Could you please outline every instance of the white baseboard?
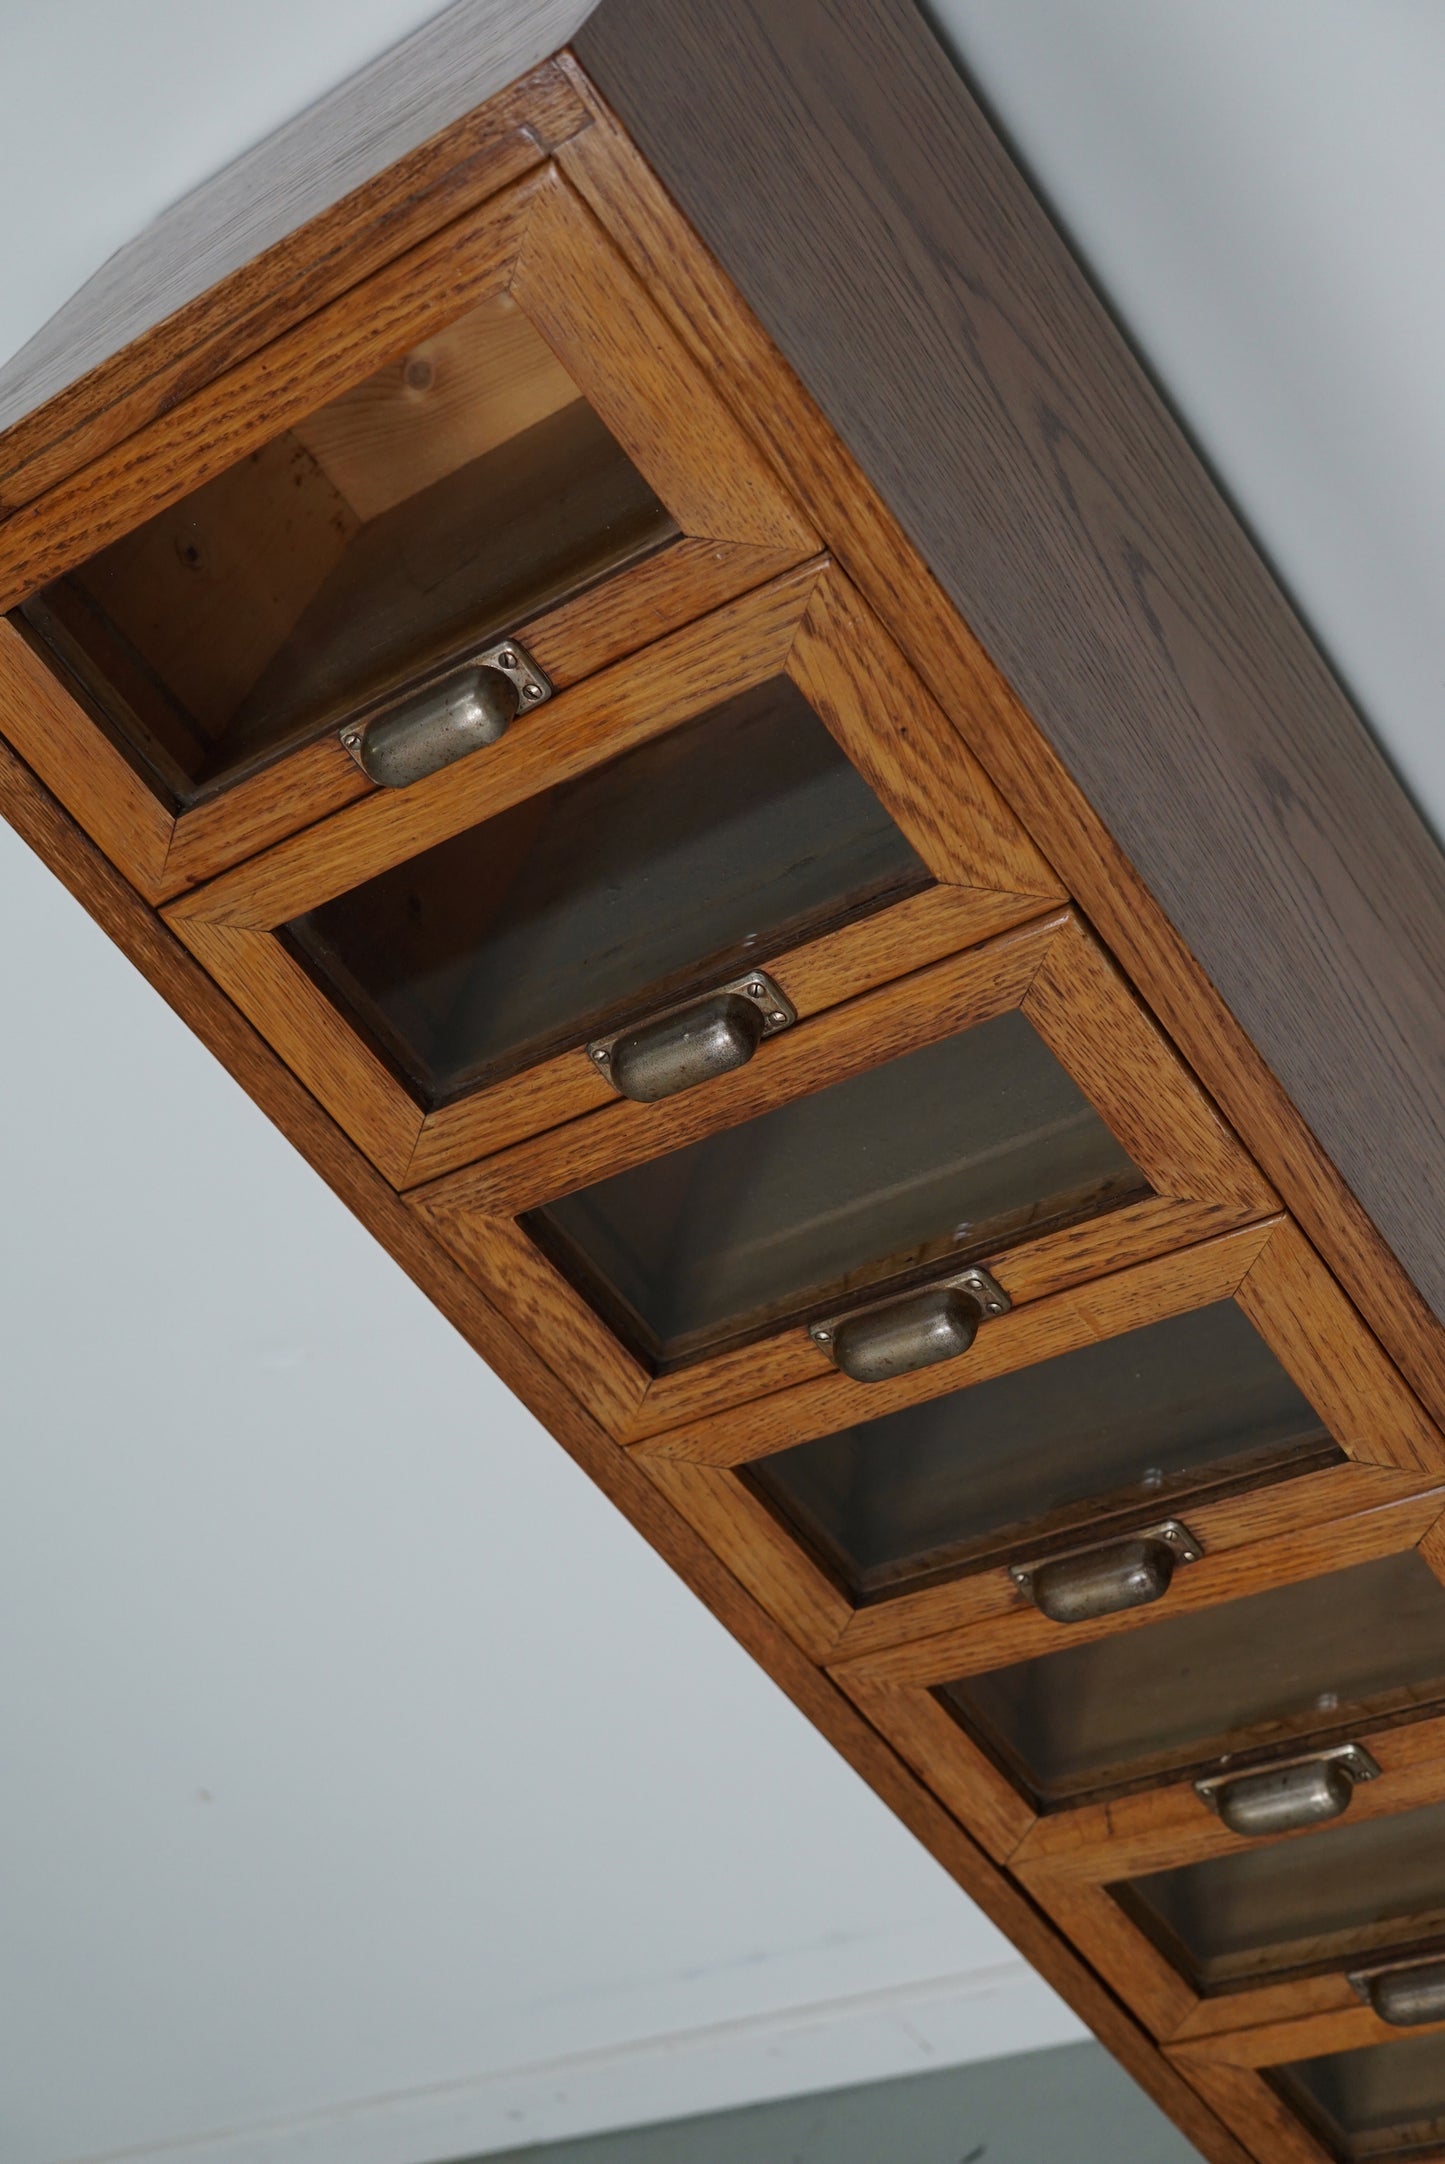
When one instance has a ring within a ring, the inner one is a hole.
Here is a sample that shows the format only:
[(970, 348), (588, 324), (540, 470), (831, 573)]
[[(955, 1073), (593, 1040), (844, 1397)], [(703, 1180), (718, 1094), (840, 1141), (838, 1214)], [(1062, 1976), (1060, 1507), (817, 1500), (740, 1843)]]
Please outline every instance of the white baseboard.
[(108, 2152), (74, 2164), (428, 2164), (864, 2083), (1079, 2040), (1087, 2032), (1022, 1961), (995, 1967), (634, 2042), (422, 2090), (374, 2097), (297, 2118), (231, 2129), (160, 2147)]

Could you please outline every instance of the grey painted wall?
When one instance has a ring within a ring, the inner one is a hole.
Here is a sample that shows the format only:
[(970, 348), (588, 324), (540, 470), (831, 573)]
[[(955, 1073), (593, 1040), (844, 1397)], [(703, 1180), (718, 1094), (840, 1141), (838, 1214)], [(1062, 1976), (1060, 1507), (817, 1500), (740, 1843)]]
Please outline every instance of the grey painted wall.
[(493, 2156), (493, 2164), (724, 2164), (1050, 2164), (1186, 2164), (1198, 2154), (1096, 2044), (1085, 2043), (882, 2083)]

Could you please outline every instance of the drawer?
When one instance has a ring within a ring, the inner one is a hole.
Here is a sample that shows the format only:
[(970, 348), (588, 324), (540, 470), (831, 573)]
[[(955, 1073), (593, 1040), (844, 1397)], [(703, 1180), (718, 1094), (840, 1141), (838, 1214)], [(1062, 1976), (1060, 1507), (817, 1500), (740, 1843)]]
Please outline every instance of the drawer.
[[(64, 687), (70, 759), (36, 727), (44, 779), (70, 787), (77, 817), (88, 809), (75, 761), (99, 737), (167, 816), (165, 847), (124, 867), (157, 898), (411, 771), (418, 757), (453, 756), (509, 717), (816, 550), (815, 539), (583, 206), (556, 174), (544, 168), (343, 297), (79, 477), (72, 525), (50, 504), (46, 554), (13, 562), (8, 579), (26, 589), (11, 621)], [(402, 722), (412, 729), (410, 765), (394, 747)], [(498, 658), (515, 648), (521, 664), (509, 674)]]
[(1233, 2131), (1255, 2147), (1267, 2138), (1269, 2155), (1287, 2164), (1355, 2164), (1355, 2160), (1436, 2159), (1445, 2153), (1445, 2028), (1414, 2034), (1390, 2033), (1362, 2005), (1354, 2013), (1275, 2023), (1198, 2044), (1177, 2045), (1168, 2052)]
[[(889, 978), (1049, 909), (1057, 890), (1051, 876), (902, 659), (833, 567), (809, 564), (520, 717), (497, 742), (407, 790), (379, 792), (171, 905), (167, 918), (343, 1126), (397, 1184), (413, 1184), (606, 1106), (658, 1117), (668, 1094), (705, 1099), (717, 1076), (754, 1060), (763, 1072), (795, 1027)], [(892, 742), (879, 743), (870, 722), (883, 698), (901, 700), (908, 716)]]
[(1368, 2047), (1356, 2052), (1334, 2052), (1279, 2065), (1271, 2071), (1278, 2091), (1319, 2133), (1331, 2155), (1348, 2160), (1416, 2156), (1426, 2149), (1445, 2150), (1445, 2036), (1435, 2035)]
[[(1077, 920), (1066, 911), (866, 993), (777, 1036), (748, 1068), (662, 1105), (614, 1104), (436, 1184), (416, 1204), (522, 1327), (564, 1329), (589, 1350), (578, 1383), (602, 1416), (634, 1435), (665, 1430), (824, 1374), (870, 1369), (873, 1390), (919, 1362), (953, 1361), (960, 1380), (1003, 1309), (1269, 1209), (1271, 1194)], [(880, 1366), (869, 1350), (893, 1341)]]
[[(1010, 1866), (1156, 2033), (1182, 2041), (1329, 2015), (1365, 2042), (1434, 2015), (1425, 1963), (1445, 1957), (1445, 1728), (1438, 1650), (1438, 1581), (1445, 1567), (1437, 1492), (1334, 1528), (1334, 1543), (1359, 1559), (1274, 1589), (1296, 1599), (1290, 1636), (1260, 1628), (1252, 1656), (1239, 1664), (1241, 1711), (1255, 1720), (1263, 1707), (1279, 1724), (1268, 1741), (1252, 1726), (1232, 1753), (1194, 1764), (1164, 1786), (1121, 1793), (1037, 1819), (1013, 1849)], [(1258, 1620), (1269, 1592), (1234, 1604), (1241, 1626)], [(1178, 1695), (1193, 1699), (1197, 1676), (1181, 1662), (1174, 1672)], [(1331, 1791), (1303, 1776), (1333, 1769), (1344, 1774)], [(1437, 1999), (1445, 2020), (1445, 1975)]]
[[(882, 1385), (859, 1384), (836, 1372), (633, 1443), (633, 1453), (749, 1588), (823, 1658), (865, 1665), (839, 1673), (939, 1714), (908, 1662), (947, 1664), (957, 1646), (979, 1667), (1005, 1667), (1107, 1628), (1136, 1601), (1163, 1615), (1238, 1580), (1238, 1551), (1418, 1490), (1445, 1474), (1441, 1437), (1387, 1364), (1293, 1224), (1276, 1219), (1018, 1306), (983, 1329), (968, 1356)], [(1061, 1626), (1040, 1608), (1032, 1575), (1050, 1563), (1077, 1607), (1080, 1557), (1093, 1614)], [(1122, 1556), (1126, 1573), (1113, 1593), (1087, 1558)], [(1161, 1545), (1159, 1526), (1180, 1524), (1188, 1546)]]
[[(1401, 1977), (1434, 1946), (1445, 1952), (1445, 1801), (1325, 1828), (1304, 1838), (1255, 1844), (1242, 1851), (1121, 1880), (1112, 1890), (1123, 1908), (1203, 1997), (1322, 1976), (1359, 1977), (1366, 1984), (1398, 1967)], [(1445, 1994), (1441, 1991), (1439, 2019), (1445, 2020)]]
[(1280, 1786), (1254, 1799), (1255, 1768), (1263, 1774), (1393, 1721), (1445, 1708), (1445, 1587), (1417, 1548), (1407, 1547), (1330, 1571), (1175, 1615), (1159, 1612), (1148, 1625), (952, 1679), (937, 1688), (943, 1706), (1039, 1811), (1056, 1811), (1185, 1779), (1217, 1780), (1219, 1807), (1234, 1830), (1286, 1830), (1346, 1811), (1354, 1793), (1348, 1775), (1319, 1791), (1315, 1763), (1296, 1767), (1297, 1795)]

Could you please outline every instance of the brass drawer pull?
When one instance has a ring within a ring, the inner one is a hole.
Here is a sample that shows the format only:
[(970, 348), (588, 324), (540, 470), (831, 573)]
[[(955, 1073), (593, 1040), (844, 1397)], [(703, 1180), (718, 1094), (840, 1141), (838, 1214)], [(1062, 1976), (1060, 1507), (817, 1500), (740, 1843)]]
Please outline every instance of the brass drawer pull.
[(1429, 1959), (1378, 1970), (1351, 1973), (1349, 1983), (1366, 2000), (1379, 2018), (1391, 2026), (1405, 2027), (1445, 2021), (1445, 1959), (1437, 1955)]
[(961, 1355), (971, 1347), (981, 1321), (1009, 1310), (1009, 1297), (987, 1271), (971, 1267), (929, 1287), (809, 1327), (809, 1336), (828, 1351), (838, 1368), (855, 1381), (869, 1383), (890, 1379)]
[(1040, 1561), (1010, 1566), (1010, 1577), (1045, 1616), (1058, 1623), (1075, 1623), (1150, 1604), (1168, 1592), (1176, 1566), (1197, 1560), (1203, 1552), (1199, 1543), (1180, 1521), (1169, 1520), (1110, 1543), (1074, 1550)]
[(655, 1103), (746, 1065), (764, 1039), (792, 1025), (797, 1013), (773, 979), (756, 971), (703, 997), (664, 1012), (642, 1023), (588, 1044), (588, 1054), (621, 1094), (641, 1103)]
[(477, 654), (467, 664), (393, 703), (363, 722), (345, 724), (340, 740), (364, 773), (382, 788), (404, 788), (500, 739), (522, 706), (538, 707), (551, 696), (551, 685), (515, 641), (501, 641)]
[(1355, 1784), (1378, 1777), (1379, 1766), (1360, 1745), (1347, 1744), (1247, 1773), (1213, 1776), (1195, 1783), (1196, 1791), (1234, 1833), (1254, 1838), (1284, 1833), (1339, 1817), (1348, 1807)]

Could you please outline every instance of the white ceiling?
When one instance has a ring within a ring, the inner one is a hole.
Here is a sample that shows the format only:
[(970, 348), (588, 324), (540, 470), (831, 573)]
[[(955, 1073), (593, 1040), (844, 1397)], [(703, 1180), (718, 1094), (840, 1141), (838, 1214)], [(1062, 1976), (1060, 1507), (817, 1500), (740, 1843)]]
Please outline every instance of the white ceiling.
[(1445, 837), (1445, 250), (1445, 7), (1433, 0), (1008, 0), (928, 0), (1046, 194), (1436, 829)]
[[(1071, 2020), (471, 1357), (22, 848), (0, 830), (0, 906), (24, 934), (0, 951), (12, 1048), (1, 1133), (8, 1227), (1, 1322), (10, 1434), (0, 1556), (0, 1825), (9, 1866), (0, 1921), (0, 2153), (12, 2164), (168, 2153), (179, 2164), (401, 2164), (1073, 2035)], [(1445, 12), (1426, 0), (1090, 0), (938, 0), (974, 69), (1412, 781), (1445, 828), (1440, 712), (1445, 333), (1437, 241), (1445, 166)], [(13, 351), (97, 264), (169, 200), (432, 12), (429, 0), (0, 1), (6, 84), (0, 186), (8, 205), (0, 355)]]

